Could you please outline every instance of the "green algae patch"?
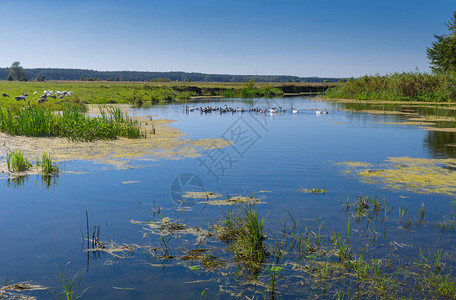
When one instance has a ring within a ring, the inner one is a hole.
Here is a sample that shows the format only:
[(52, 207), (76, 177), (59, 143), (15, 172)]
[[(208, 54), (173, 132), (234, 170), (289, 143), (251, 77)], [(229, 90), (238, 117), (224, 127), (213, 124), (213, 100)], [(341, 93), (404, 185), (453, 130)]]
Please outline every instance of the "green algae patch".
[[(414, 192), (421, 193), (438, 193), (452, 195), (456, 195), (456, 163), (456, 159), (429, 159), (405, 157), (390, 157), (383, 164), (367, 167), (371, 164), (366, 164), (366, 167), (359, 167), (366, 163), (355, 164), (358, 168), (351, 170), (366, 182), (374, 184), (383, 184), (390, 188), (399, 189), (403, 189)], [(345, 165), (353, 168), (353, 165)]]
[(198, 227), (191, 227), (185, 224), (180, 222), (179, 219), (172, 219), (168, 217), (164, 217), (161, 219), (156, 221), (148, 222), (144, 222), (132, 220), (131, 221), (132, 224), (143, 225), (143, 229), (145, 230), (144, 236), (147, 236), (147, 234), (150, 234), (162, 236), (167, 236), (176, 234), (181, 235), (188, 235), (193, 236), (197, 239), (195, 244), (201, 244), (206, 238), (210, 236), (209, 231)]
[[(264, 202), (260, 201), (265, 198), (257, 198), (239, 195), (233, 196), (229, 198), (225, 199), (219, 199), (223, 197), (223, 195), (218, 193), (205, 191), (203, 192), (188, 191), (181, 197), (187, 199), (193, 199), (202, 200), (198, 202), (199, 204), (219, 206), (223, 206), (243, 204), (263, 204)], [(270, 191), (260, 191), (266, 193), (270, 193)]]
[(337, 163), (333, 164), (335, 165), (341, 165), (346, 166), (350, 168), (363, 168), (372, 167), (372, 165), (368, 163), (364, 162), (346, 161)]
[[(148, 132), (147, 137), (137, 139), (121, 138), (110, 140), (87, 142), (71, 141), (65, 138), (44, 138), (17, 136), (13, 136), (0, 132), (0, 144), (7, 147), (0, 147), (0, 157), (6, 157), (8, 149), (20, 149), (29, 160), (37, 159), (44, 151), (51, 153), (54, 159), (60, 162), (75, 160), (92, 160), (96, 163), (107, 165), (116, 169), (130, 169), (132, 160), (149, 161), (156, 161), (162, 159), (176, 160), (176, 159), (201, 157), (201, 152), (206, 150), (220, 148), (231, 145), (229, 141), (220, 138), (195, 140), (187, 138), (179, 130), (168, 125), (174, 120), (158, 119), (150, 120), (145, 117), (135, 117)], [(8, 172), (6, 161), (0, 160), (0, 172)]]

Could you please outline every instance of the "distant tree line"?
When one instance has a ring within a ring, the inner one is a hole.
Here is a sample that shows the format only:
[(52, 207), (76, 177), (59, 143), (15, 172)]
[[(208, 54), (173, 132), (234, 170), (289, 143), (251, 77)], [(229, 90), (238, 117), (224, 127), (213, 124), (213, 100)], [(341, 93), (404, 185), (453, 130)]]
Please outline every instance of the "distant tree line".
[[(21, 80), (37, 80), (41, 81), (46, 80), (74, 80), (95, 81), (99, 80), (120, 81), (156, 81), (160, 82), (173, 81), (187, 82), (191, 81), (210, 82), (247, 82), (252, 79), (256, 82), (337, 82), (340, 78), (302, 77), (281, 75), (240, 75), (218, 74), (191, 73), (181, 72), (150, 72), (128, 71), (100, 71), (81, 69), (34, 68), (29, 69), (24, 68), (25, 76)], [(10, 68), (0, 68), (0, 80), (6, 80), (10, 74)]]

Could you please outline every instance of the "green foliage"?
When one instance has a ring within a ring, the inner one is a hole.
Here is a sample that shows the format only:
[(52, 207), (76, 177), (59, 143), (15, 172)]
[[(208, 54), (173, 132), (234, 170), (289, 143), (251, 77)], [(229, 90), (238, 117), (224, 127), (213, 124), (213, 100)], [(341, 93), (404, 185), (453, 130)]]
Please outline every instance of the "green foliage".
[(267, 254), (266, 247), (264, 243), (265, 238), (263, 230), (263, 219), (261, 219), (257, 210), (254, 207), (250, 206), (240, 206), (237, 211), (228, 210), (225, 214), (225, 218), (221, 227), (219, 228), (218, 233), (220, 239), (226, 241), (233, 241), (232, 249), (236, 258), (250, 264), (260, 263), (265, 259)]
[[(57, 293), (56, 291), (56, 296), (61, 300), (74, 300), (82, 297), (83, 295), (89, 288), (86, 288), (79, 296), (80, 285), (81, 287), (81, 282), (83, 277), (83, 273), (81, 272), (76, 273), (71, 280), (68, 279), (58, 271), (58, 275), (60, 279), (63, 290), (63, 293)], [(65, 294), (62, 298), (61, 294)]]
[(49, 153), (44, 152), (42, 156), (41, 157), (40, 166), (41, 164), (41, 172), (45, 174), (59, 173), (59, 168), (58, 163), (53, 161)]
[(11, 135), (19, 135), (39, 137), (65, 137), (71, 140), (75, 140), (90, 141), (104, 139), (115, 139), (119, 137), (134, 138), (143, 138), (147, 134), (140, 128), (140, 124), (122, 113), (119, 108), (107, 108), (107, 113), (103, 111), (100, 117), (89, 117), (75, 109), (70, 107), (64, 109), (61, 114), (56, 114), (50, 109), (32, 106), (24, 110), (19, 108), (5, 109), (7, 110), (0, 109), (0, 131), (5, 132)]
[(454, 11), (449, 23), (446, 24), (449, 30), (449, 34), (439, 35), (433, 35), (437, 39), (432, 43), (432, 47), (427, 48), (427, 56), (430, 61), (432, 70), (438, 72), (456, 71), (456, 11)]
[(9, 74), (8, 78), (12, 78), (12, 80), (25, 81), (27, 81), (27, 78), (26, 73), (22, 66), (20, 66), (20, 62), (16, 61), (17, 62), (13, 62), (12, 66), (10, 67)]
[(36, 81), (40, 81), (41, 82), (45, 81), (45, 75), (42, 73), (38, 73), (36, 77)]
[(417, 72), (413, 73), (395, 73), (382, 76), (378, 75), (370, 76), (364, 76), (358, 79), (350, 78), (345, 82), (338, 86), (327, 90), (325, 96), (333, 98), (339, 98), (365, 100), (372, 100), (415, 101), (426, 101), (443, 102), (456, 100), (456, 72), (448, 72), (444, 73), (430, 74)]
[(14, 150), (7, 154), (7, 162), (8, 170), (11, 171), (15, 172), (27, 171), (31, 166), (30, 162), (25, 158), (23, 152), (19, 150)]
[(234, 98), (238, 97), (243, 98), (266, 97), (283, 96), (283, 91), (278, 88), (275, 88), (270, 85), (263, 87), (256, 87), (252, 79), (240, 89), (227, 89), (221, 92), (221, 96), (228, 98)]

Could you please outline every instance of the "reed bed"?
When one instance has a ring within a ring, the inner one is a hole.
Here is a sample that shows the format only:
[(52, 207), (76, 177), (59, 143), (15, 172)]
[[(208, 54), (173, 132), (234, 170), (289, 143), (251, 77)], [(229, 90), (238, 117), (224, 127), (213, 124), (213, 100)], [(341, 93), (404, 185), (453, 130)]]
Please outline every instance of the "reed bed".
[(456, 73), (452, 72), (446, 73), (426, 74), (428, 73), (413, 72), (415, 73), (395, 73), (382, 76), (378, 75), (368, 76), (367, 75), (357, 79), (351, 78), (342, 84), (336, 87), (327, 90), (325, 96), (332, 98), (339, 98), (365, 100), (421, 101), (443, 102), (452, 101), (456, 101)]
[(146, 137), (146, 132), (141, 129), (140, 125), (137, 121), (130, 118), (117, 107), (108, 107), (106, 111), (102, 111), (101, 116), (95, 117), (89, 117), (83, 113), (74, 108), (68, 107), (63, 110), (61, 114), (53, 112), (51, 109), (34, 106), (30, 106), (25, 109), (15, 108), (0, 109), (0, 131), (13, 135), (19, 135), (33, 137), (65, 137), (71, 140), (86, 141), (113, 139), (120, 137), (133, 138), (142, 138)]

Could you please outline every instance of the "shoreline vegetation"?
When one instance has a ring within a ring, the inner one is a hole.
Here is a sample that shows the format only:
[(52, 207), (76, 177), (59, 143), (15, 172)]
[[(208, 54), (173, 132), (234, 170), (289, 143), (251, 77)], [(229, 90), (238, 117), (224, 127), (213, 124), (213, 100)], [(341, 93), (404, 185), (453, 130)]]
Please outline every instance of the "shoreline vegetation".
[[(189, 101), (193, 98), (219, 97), (238, 98), (269, 97), (278, 97), (303, 94), (323, 94), (328, 88), (336, 86), (337, 83), (257, 83), (251, 81), (247, 83), (184, 82), (157, 82), (153, 83), (137, 82), (118, 82), (98, 81), (94, 82), (70, 81), (56, 81), (34, 82), (0, 81), (0, 107), (17, 106), (27, 106), (28, 100), (33, 105), (52, 108), (54, 110), (61, 110), (68, 105), (84, 110), (85, 104), (133, 104), (139, 106), (147, 103), (158, 104), (166, 104), (174, 101), (179, 102)], [(66, 91), (72, 91), (72, 95), (54, 99), (49, 98), (41, 103), (37, 103), (43, 90)], [(29, 95), (26, 101), (15, 101), (14, 97), (21, 96), (25, 94)]]
[(106, 107), (106, 110), (100, 109), (101, 116), (95, 117), (90, 117), (74, 108), (67, 107), (60, 113), (54, 113), (51, 109), (34, 106), (30, 106), (25, 109), (19, 108), (12, 108), (0, 109), (0, 131), (14, 136), (41, 137), (65, 137), (72, 141), (81, 141), (90, 142), (96, 140), (117, 139), (118, 137), (135, 138), (145, 138), (147, 135), (146, 131), (141, 127), (138, 121), (131, 118), (124, 114), (120, 108), (116, 107)]
[(357, 79), (351, 78), (335, 87), (326, 90), (325, 95), (326, 98), (332, 98), (362, 100), (378, 100), (399, 101), (422, 102), (456, 102), (456, 72), (451, 72), (430, 74), (417, 72), (411, 73), (393, 73), (382, 76), (378, 75), (368, 76), (367, 75)]

